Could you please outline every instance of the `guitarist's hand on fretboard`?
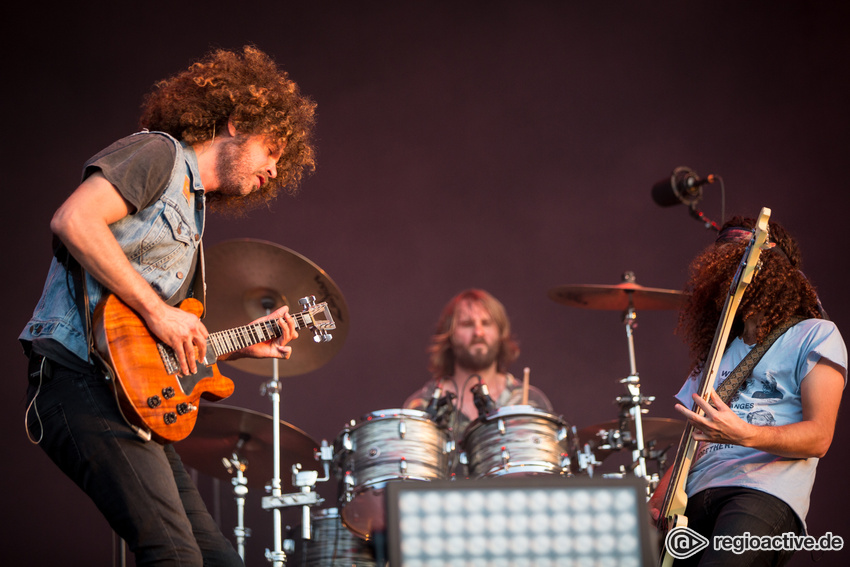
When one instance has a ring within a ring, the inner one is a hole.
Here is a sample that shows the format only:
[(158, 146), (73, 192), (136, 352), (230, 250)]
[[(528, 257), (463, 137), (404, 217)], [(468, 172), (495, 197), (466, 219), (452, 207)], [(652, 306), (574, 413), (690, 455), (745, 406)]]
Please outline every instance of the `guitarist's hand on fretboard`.
[(248, 346), (220, 357), (219, 360), (232, 360), (240, 358), (278, 358), (287, 359), (291, 356), (292, 348), (286, 344), (299, 336), (295, 320), (289, 312), (288, 306), (283, 306), (268, 316), (252, 321), (249, 325), (264, 322), (274, 322), (279, 326), (281, 333), (277, 338)]

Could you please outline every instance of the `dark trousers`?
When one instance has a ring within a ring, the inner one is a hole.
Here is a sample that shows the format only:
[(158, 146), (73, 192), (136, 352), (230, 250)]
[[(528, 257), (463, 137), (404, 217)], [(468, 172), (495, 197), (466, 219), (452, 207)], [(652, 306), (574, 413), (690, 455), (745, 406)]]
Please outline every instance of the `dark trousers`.
[(802, 534), (802, 529), (795, 513), (785, 502), (769, 494), (752, 489), (735, 487), (709, 488), (689, 498), (686, 513), (689, 527), (709, 539), (710, 543), (704, 551), (688, 559), (674, 561), (675, 567), (696, 566), (702, 567), (715, 566), (753, 567), (760, 566), (781, 566), (788, 562), (793, 554), (792, 550), (760, 551), (747, 551), (741, 554), (731, 551), (714, 549), (714, 536), (742, 536), (748, 532), (753, 536), (776, 536), (786, 533)]
[[(40, 390), (27, 416), (27, 426), (33, 439), (41, 439), (39, 444), (55, 464), (89, 496), (116, 532), (135, 555), (137, 565), (224, 566), (243, 566), (239, 556), (213, 520), (173, 446), (140, 439), (127, 425), (117, 408), (117, 401), (103, 376), (96, 372), (82, 373), (48, 362), (49, 371), (42, 373)], [(32, 400), (38, 388), (40, 361), (35, 359), (30, 365), (30, 384), (27, 394), (28, 402)]]

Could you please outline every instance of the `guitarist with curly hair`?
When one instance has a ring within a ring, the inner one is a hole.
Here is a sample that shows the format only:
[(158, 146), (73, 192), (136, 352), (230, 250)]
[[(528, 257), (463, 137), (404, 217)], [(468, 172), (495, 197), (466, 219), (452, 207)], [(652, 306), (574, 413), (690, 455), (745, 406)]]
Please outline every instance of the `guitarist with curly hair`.
[[(20, 338), (29, 362), (27, 429), (31, 439), (89, 496), (118, 535), (127, 542), (139, 565), (241, 565), (240, 557), (215, 524), (171, 444), (147, 439), (144, 431), (128, 422), (109, 386), (93, 346), (92, 319), (98, 304), (107, 297), (118, 297), (174, 355), (174, 367), (183, 375), (194, 374), (207, 353), (208, 333), (198, 314), (177, 307), (186, 298), (203, 298), (202, 239), (207, 211), (240, 212), (273, 198), (281, 190), (295, 191), (303, 177), (314, 168), (313, 130), (315, 105), (270, 57), (253, 46), (234, 51), (216, 50), (174, 76), (158, 83), (145, 99), (141, 120), (142, 131), (118, 140), (86, 162), (81, 183), (54, 214), (50, 226), (58, 242), (42, 295)], [(277, 335), (229, 353), (227, 357), (288, 358), (292, 348), (286, 344), (298, 335), (292, 316), (284, 306), (265, 319), (279, 331)]]

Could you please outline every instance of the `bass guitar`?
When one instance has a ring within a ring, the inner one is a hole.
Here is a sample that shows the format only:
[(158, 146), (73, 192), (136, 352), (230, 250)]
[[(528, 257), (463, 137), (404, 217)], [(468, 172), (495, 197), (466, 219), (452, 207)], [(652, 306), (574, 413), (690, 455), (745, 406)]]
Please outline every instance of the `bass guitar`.
[[(743, 297), (745, 291), (758, 269), (761, 251), (766, 246), (768, 235), (768, 224), (771, 211), (767, 208), (762, 208), (754, 232), (731, 284), (705, 364), (698, 389), (699, 395), (707, 401), (710, 395), (710, 390), (714, 383), (735, 315)], [(698, 442), (693, 439), (694, 426), (689, 423), (684, 428), (676, 458), (671, 468), (671, 475), (657, 522), (657, 527), (664, 542), (666, 534), (675, 528), (687, 526), (687, 518), (685, 514), (687, 503), (687, 496), (685, 489), (689, 472)], [(665, 544), (661, 550), (659, 564), (663, 567), (670, 567), (675, 558)], [(702, 411), (695, 403), (691, 410), (701, 415)]]
[[(92, 325), (96, 350), (104, 364), (119, 406), (126, 420), (141, 437), (165, 443), (180, 441), (190, 434), (196, 423), (199, 398), (217, 401), (230, 396), (234, 390), (234, 383), (219, 372), (215, 362), (219, 357), (246, 347), (280, 337), (283, 331), (275, 319), (208, 334), (206, 359), (197, 362), (197, 371), (190, 375), (181, 375), (179, 364), (173, 350), (153, 336), (139, 315), (114, 294), (108, 294), (96, 307)], [(315, 304), (315, 296), (299, 300), (303, 311), (292, 313), (296, 329), (310, 329), (316, 341), (331, 340), (331, 335), (327, 332), (336, 328), (327, 303)], [(200, 317), (203, 313), (203, 305), (197, 300), (189, 297), (179, 305), (180, 309)]]

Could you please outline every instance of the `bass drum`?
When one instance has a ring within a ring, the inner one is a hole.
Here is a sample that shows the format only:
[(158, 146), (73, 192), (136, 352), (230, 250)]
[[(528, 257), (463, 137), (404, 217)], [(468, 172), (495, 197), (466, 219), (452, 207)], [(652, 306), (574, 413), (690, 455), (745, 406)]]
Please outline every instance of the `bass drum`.
[(470, 479), (515, 474), (547, 474), (570, 475), (570, 460), (569, 425), (561, 418), (528, 405), (505, 406), (490, 414), (478, 418), (466, 428), (461, 443), (462, 453), (459, 461), (466, 464)]
[(287, 556), (286, 567), (376, 567), (375, 553), (371, 544), (355, 536), (343, 526), (337, 507), (315, 511), (311, 514), (312, 530), (311, 538), (306, 540), (301, 535), (300, 526), (290, 539), (294, 540), (295, 551)]
[(445, 479), (447, 475), (448, 458), (452, 445), (448, 432), (432, 421), (426, 412), (408, 409), (388, 409), (369, 413), (343, 430), (334, 441), (334, 466), (340, 485), (341, 516), (345, 526), (360, 537), (368, 539), (376, 532), (385, 531), (385, 500), (384, 489), (388, 481), (428, 481)]

